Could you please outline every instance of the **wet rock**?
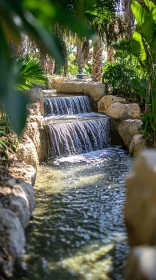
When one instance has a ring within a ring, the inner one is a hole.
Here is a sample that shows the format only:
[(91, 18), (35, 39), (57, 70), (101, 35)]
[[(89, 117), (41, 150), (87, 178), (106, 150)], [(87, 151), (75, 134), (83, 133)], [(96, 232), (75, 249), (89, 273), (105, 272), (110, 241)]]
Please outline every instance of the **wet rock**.
[(138, 246), (132, 250), (128, 259), (125, 272), (125, 280), (156, 280), (156, 247), (142, 246)]
[(104, 96), (99, 100), (98, 105), (98, 111), (99, 113), (103, 113), (105, 114), (110, 106), (114, 103), (116, 102), (125, 103), (126, 103), (126, 99), (124, 98), (119, 97), (112, 95), (107, 95), (105, 96)]
[(146, 245), (156, 245), (156, 228), (155, 224), (156, 218), (156, 150), (145, 150), (137, 157), (135, 161), (134, 170), (127, 180), (126, 183), (127, 192), (126, 197), (126, 201), (124, 209), (125, 221), (127, 229), (129, 243), (131, 246)]
[(19, 220), (13, 212), (8, 209), (3, 208), (2, 204), (0, 202), (0, 271), (4, 273), (7, 276), (11, 276), (13, 271), (13, 266), (16, 259), (21, 257), (24, 248), (25, 242), (24, 232), (20, 222)]
[(127, 119), (129, 120), (125, 120), (121, 121), (118, 127), (118, 132), (121, 137), (122, 138), (125, 145), (129, 148), (130, 144), (131, 143), (133, 138), (136, 134), (140, 134), (141, 128), (141, 124), (142, 124), (141, 120), (135, 119), (137, 120)]
[(130, 142), (129, 152), (131, 156), (135, 156), (139, 154), (141, 150), (142, 152), (143, 148), (144, 150), (146, 146), (146, 142), (142, 134), (138, 134), (134, 135), (134, 136), (131, 143)]

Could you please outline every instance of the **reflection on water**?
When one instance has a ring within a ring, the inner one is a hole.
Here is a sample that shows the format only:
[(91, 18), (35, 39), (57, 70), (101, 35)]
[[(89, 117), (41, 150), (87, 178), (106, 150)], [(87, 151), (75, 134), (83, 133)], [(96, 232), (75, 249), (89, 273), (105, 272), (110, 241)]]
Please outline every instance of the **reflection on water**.
[(16, 269), (14, 279), (33, 280), (39, 279), (54, 280), (107, 280), (111, 279), (118, 280), (123, 279), (123, 267), (128, 250), (122, 212), (125, 195), (124, 183), (126, 174), (130, 170), (131, 162), (128, 156), (121, 150), (117, 148), (109, 148), (104, 150), (86, 154), (57, 159), (40, 167), (36, 184), (36, 193), (37, 207), (34, 213), (34, 216), (27, 230), (27, 245), (23, 261), (23, 268)]

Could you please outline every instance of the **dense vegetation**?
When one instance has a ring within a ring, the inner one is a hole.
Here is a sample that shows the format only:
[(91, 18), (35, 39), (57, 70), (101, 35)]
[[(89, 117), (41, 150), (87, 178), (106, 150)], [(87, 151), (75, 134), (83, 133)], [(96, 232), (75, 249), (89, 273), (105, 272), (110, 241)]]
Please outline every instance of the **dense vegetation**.
[[(6, 156), (6, 148), (12, 150), (10, 142), (6, 135), (6, 126), (18, 133), (21, 132), (25, 125), (27, 114), (26, 106), (29, 102), (26, 91), (35, 85), (40, 85), (46, 83), (46, 78), (44, 73), (49, 74), (59, 73), (71, 76), (76, 75), (77, 72), (84, 72), (95, 81), (103, 81), (107, 86), (108, 90), (115, 94), (124, 96), (130, 100), (139, 102), (145, 110), (142, 117), (143, 122), (142, 129), (147, 139), (151, 139), (155, 147), (156, 143), (156, 96), (155, 92), (156, 84), (155, 66), (156, 54), (155, 32), (156, 22), (156, 10), (155, 1), (143, 0), (132, 1), (88, 0), (71, 0), (67, 1), (61, 0), (41, 0), (39, 6), (37, 0), (14, 1), (2, 0), (0, 4), (1, 15), (0, 34), (0, 50), (1, 72), (0, 88), (1, 116), (1, 122), (4, 126), (1, 125), (0, 144), (0, 156)], [(22, 48), (24, 43), (26, 43), (26, 47)]]

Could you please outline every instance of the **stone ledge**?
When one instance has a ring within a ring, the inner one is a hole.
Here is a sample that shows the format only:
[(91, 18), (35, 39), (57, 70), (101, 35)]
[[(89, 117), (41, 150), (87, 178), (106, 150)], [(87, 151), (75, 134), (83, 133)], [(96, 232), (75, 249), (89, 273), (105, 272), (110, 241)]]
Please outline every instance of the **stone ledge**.
[(5, 275), (9, 277), (12, 275), (13, 271), (14, 264), (17, 258), (20, 258), (23, 252), (24, 246), (25, 244), (24, 229), (28, 223), (33, 210), (35, 206), (35, 201), (33, 187), (34, 182), (35, 184), (36, 173), (35, 169), (31, 166), (29, 166), (22, 162), (11, 160), (7, 161), (0, 161), (0, 234), (0, 271)]
[(57, 78), (55, 82), (54, 83), (55, 78), (54, 77), (53, 82), (50, 86), (51, 88), (56, 89), (56, 90), (58, 93), (73, 94), (83, 94), (88, 95), (95, 101), (101, 100), (100, 99), (101, 97), (105, 95), (105, 85), (101, 83), (82, 80), (65, 80)]

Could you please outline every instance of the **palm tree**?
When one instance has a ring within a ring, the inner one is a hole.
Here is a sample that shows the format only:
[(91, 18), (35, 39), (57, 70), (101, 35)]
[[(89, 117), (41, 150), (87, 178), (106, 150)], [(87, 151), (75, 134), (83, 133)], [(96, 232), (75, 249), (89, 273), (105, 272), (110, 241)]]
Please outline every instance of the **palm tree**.
[(102, 80), (102, 55), (104, 47), (104, 45), (101, 39), (99, 37), (99, 40), (95, 42), (93, 49), (93, 56), (92, 73), (92, 80), (94, 81), (101, 82)]
[(92, 80), (94, 81), (101, 82), (102, 80), (102, 56), (104, 48), (104, 41), (106, 45), (111, 41), (110, 39), (112, 35), (113, 32), (114, 34), (114, 25), (113, 28), (110, 33), (109, 30), (109, 25), (112, 24), (112, 20), (115, 16), (115, 12), (117, 3), (119, 2), (118, 0), (110, 1), (104, 2), (106, 1), (99, 0), (95, 0), (96, 4), (94, 6), (94, 10), (89, 13), (87, 13), (89, 20), (91, 26), (95, 29), (99, 36), (99, 37), (98, 41), (94, 44), (93, 49), (93, 55), (92, 76)]
[(125, 38), (128, 39), (130, 38), (133, 30), (134, 24), (134, 17), (130, 6), (131, 2), (131, 0), (124, 0), (124, 13), (125, 29)]

